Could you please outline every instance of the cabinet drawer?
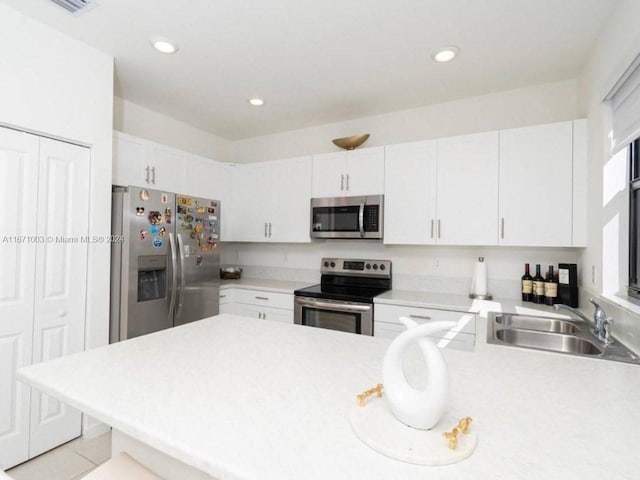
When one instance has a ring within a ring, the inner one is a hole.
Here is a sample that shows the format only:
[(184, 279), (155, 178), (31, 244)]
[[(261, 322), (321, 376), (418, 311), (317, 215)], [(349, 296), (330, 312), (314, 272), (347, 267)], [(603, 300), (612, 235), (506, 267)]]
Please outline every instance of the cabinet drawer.
[(258, 305), (284, 309), (293, 310), (293, 294), (287, 294), (279, 293), (257, 290), (235, 289), (234, 294), (234, 301), (240, 303)]
[(221, 289), (219, 293), (219, 304), (221, 305), (225, 305), (233, 302), (234, 300), (234, 289)]
[(433, 309), (396, 305), (375, 304), (374, 319), (376, 323), (381, 322), (399, 325), (404, 328), (400, 322), (399, 317), (408, 317), (419, 323), (427, 321), (455, 321), (459, 323), (459, 332), (467, 334), (475, 335), (476, 331), (476, 317), (475, 313), (450, 310)]
[[(434, 341), (439, 348), (447, 348), (468, 351), (473, 351), (475, 344), (475, 335), (466, 333), (451, 331), (444, 331), (425, 337)], [(401, 333), (407, 329), (401, 324), (374, 321), (374, 337), (394, 339)]]

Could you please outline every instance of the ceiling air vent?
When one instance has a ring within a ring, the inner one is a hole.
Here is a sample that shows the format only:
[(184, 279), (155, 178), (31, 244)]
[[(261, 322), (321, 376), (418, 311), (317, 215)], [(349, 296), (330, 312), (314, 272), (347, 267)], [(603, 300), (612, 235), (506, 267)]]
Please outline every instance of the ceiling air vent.
[(49, 0), (59, 6), (63, 8), (68, 12), (76, 16), (84, 13), (88, 11), (97, 5), (96, 0)]

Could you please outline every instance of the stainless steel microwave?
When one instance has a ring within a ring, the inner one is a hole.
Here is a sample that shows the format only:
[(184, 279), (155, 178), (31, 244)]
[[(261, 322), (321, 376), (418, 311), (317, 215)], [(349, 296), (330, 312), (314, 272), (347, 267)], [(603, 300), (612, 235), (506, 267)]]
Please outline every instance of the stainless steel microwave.
[(310, 234), (312, 238), (353, 239), (383, 239), (383, 195), (376, 195), (372, 196), (335, 197), (327, 198), (311, 198), (311, 228)]

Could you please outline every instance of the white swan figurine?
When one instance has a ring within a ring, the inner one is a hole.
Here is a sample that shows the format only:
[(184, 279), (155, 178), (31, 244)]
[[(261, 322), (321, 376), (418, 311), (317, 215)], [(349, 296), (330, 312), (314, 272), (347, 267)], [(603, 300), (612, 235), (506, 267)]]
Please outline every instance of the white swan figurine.
[[(439, 348), (424, 336), (443, 330), (448, 330), (456, 326), (458, 322), (448, 321), (438, 321), (421, 324), (402, 316), (399, 320), (407, 327), (390, 345), (385, 355), (383, 365), (383, 381), (385, 396), (392, 412), (399, 421), (409, 426), (417, 429), (428, 430), (437, 424), (445, 411), (448, 398), (448, 380), (447, 367)], [(421, 350), (428, 369), (428, 375), (426, 387), (420, 390), (416, 389), (409, 385), (404, 374), (403, 357), (407, 349), (413, 342), (417, 342)]]

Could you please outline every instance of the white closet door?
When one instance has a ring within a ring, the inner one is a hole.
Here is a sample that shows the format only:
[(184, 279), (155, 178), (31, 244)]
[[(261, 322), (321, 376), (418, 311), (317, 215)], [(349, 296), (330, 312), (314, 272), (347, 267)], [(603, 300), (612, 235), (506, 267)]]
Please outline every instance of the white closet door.
[(23, 237), (34, 237), (36, 233), (38, 154), (39, 142), (38, 137), (0, 127), (0, 200), (2, 204), (0, 211), (0, 449), (0, 471), (27, 460), (29, 445), (29, 423), (30, 389), (15, 379), (16, 368), (31, 364), (34, 287), (34, 276), (36, 243)]
[[(35, 309), (33, 347), (33, 364), (82, 351), (84, 347), (87, 251), (90, 151), (85, 148), (41, 138), (37, 232), (48, 240), (38, 244), (36, 256)], [(80, 412), (65, 405), (49, 396), (32, 391), (30, 456), (32, 457), (80, 435), (81, 427)]]

